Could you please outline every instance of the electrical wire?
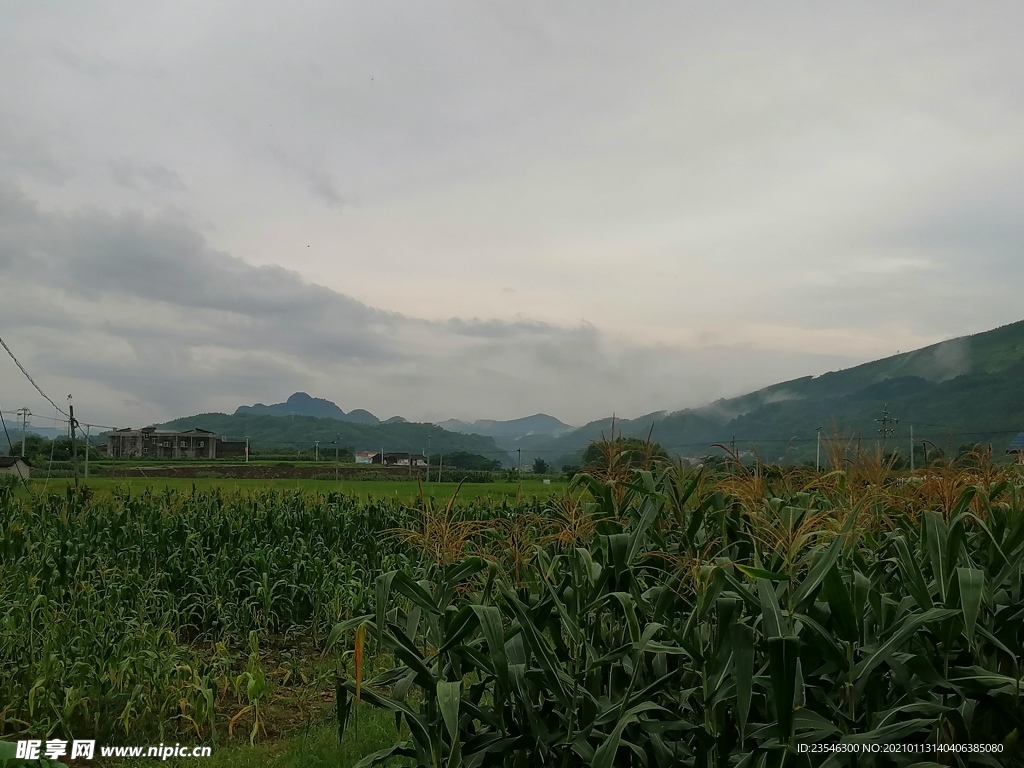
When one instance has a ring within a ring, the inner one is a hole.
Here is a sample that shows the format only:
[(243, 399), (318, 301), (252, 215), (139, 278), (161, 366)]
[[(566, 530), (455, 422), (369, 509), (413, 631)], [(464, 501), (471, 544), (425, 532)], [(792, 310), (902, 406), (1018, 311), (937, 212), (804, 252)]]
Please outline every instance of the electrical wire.
[(56, 404), (39, 386), (16, 357), (1, 336), (0, 343), (11, 358), (26, 378), (45, 400), (54, 406), (55, 410), (67, 417), (70, 418), (69, 414), (61, 409)]
[[(808, 437), (772, 438), (724, 438), (715, 443), (705, 441), (686, 443), (662, 444), (663, 449), (674, 451), (691, 449), (710, 450), (721, 444), (757, 446), (779, 444), (806, 444), (819, 440), (817, 435)], [(914, 440), (945, 439), (950, 440), (956, 436), (978, 437), (1019, 434), (1021, 430), (955, 430), (947, 425), (940, 425), (917, 421), (920, 426), (944, 430), (941, 434), (935, 433), (916, 436)], [(62, 410), (40, 387), (13, 353), (4, 340), (0, 337), (0, 344), (15, 363), (24, 376), (42, 397), (55, 408), (56, 417), (34, 416), (58, 424), (71, 424), (70, 414)], [(259, 440), (258, 445), (289, 447), (299, 450), (317, 441), (308, 439), (291, 441), (273, 440)], [(529, 454), (536, 456), (540, 454), (565, 456), (579, 452), (579, 448), (541, 448), (537, 449), (526, 449)], [(492, 450), (477, 449), (469, 452), (487, 456), (495, 456), (511, 460), (511, 454), (520, 450), (515, 448), (506, 450), (498, 448)], [(96, 427), (100, 429), (115, 430), (120, 428), (108, 425), (86, 424), (76, 420), (76, 426)], [(10, 444), (10, 438), (4, 421), (4, 430)], [(412, 451), (407, 444), (405, 452)], [(878, 439), (871, 435), (867, 439)], [(9, 411), (9, 415), (18, 415)], [(60, 414), (67, 418), (61, 419)], [(895, 436), (891, 436), (895, 443)]]

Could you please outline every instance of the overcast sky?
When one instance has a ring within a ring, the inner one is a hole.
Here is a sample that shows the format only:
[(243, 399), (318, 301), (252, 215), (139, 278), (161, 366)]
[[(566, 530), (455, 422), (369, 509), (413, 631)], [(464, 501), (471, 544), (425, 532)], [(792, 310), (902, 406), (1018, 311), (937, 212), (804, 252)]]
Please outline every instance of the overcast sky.
[[(255, 2), (39, 3), (5, 2), (0, 19), (0, 333), (39, 383), (60, 405), (71, 392), (82, 421), (132, 426), (259, 401), (279, 402), (298, 389), (356, 408), (418, 420), (510, 418), (544, 411), (576, 425), (614, 412), (626, 417), (696, 405), (797, 376), (822, 373), (1022, 319), (1024, 164), (1024, 5), (1013, 3), (385, 2)], [(9, 360), (0, 359), (0, 407), (53, 415)]]

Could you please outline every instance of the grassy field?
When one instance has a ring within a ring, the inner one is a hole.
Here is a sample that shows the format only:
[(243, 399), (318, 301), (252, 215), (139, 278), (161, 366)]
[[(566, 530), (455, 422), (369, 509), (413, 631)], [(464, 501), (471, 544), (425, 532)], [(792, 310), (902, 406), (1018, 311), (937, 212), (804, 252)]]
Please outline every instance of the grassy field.
[[(389, 499), (410, 503), (419, 498), (420, 493), (438, 502), (447, 501), (458, 491), (459, 500), (545, 497), (562, 491), (568, 486), (566, 481), (553, 479), (549, 485), (538, 479), (526, 479), (516, 482), (468, 483), (461, 486), (456, 483), (422, 483), (400, 480), (347, 480), (263, 479), (259, 480), (208, 478), (91, 478), (87, 481), (80, 480), (80, 484), (96, 491), (112, 492), (123, 488), (136, 495), (148, 490), (158, 492), (168, 489), (189, 493), (193, 488), (204, 491), (218, 489), (227, 493), (260, 491), (264, 489), (311, 492), (321, 494), (340, 492), (357, 496), (362, 499)], [(52, 479), (47, 482), (40, 478), (29, 481), (33, 491), (61, 492), (72, 482), (67, 479)]]

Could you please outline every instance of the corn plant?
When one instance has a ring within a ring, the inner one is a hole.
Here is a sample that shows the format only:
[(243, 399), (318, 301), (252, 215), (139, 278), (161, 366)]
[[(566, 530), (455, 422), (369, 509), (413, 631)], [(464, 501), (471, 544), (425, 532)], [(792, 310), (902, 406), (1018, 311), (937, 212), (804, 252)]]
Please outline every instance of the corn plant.
[(234, 707), (226, 681), (248, 673), (258, 684), (259, 676), (246, 659), (251, 632), (262, 638), (306, 635), (321, 639), (334, 623), (372, 607), (372, 583), (378, 572), (405, 564), (411, 549), (388, 532), (413, 520), (414, 511), (393, 502), (363, 503), (350, 496), (271, 492), (245, 494), (199, 493), (85, 494), (72, 491), (22, 498), (0, 490), (0, 736), (19, 734), (72, 735), (85, 729), (101, 738), (124, 738), (133, 731), (186, 730), (211, 737)]
[[(584, 546), (567, 546), (556, 539), (541, 545), (518, 580), (502, 564), (473, 556), (455, 564), (431, 566), (418, 575), (396, 569), (377, 578), (377, 611), (335, 625), (329, 646), (363, 626), (397, 664), (371, 680), (339, 680), (339, 727), (343, 729), (357, 699), (394, 712), (404, 738), (387, 750), (367, 757), (364, 766), (402, 755), (426, 766), (606, 766), (930, 765), (923, 755), (955, 765), (1020, 765), (1018, 738), (1023, 725), (1020, 665), (1024, 642), (1024, 511), (1014, 485), (964, 486), (952, 507), (911, 516), (885, 508), (878, 495), (865, 494), (850, 508), (846, 495), (804, 490), (787, 496), (734, 496), (703, 486), (700, 478), (668, 467), (657, 474), (641, 470), (628, 482), (583, 477), (595, 534)], [(800, 746), (824, 742), (858, 745), (916, 742), (922, 751), (887, 754), (809, 753)], [(993, 752), (935, 752), (950, 743), (994, 745)]]

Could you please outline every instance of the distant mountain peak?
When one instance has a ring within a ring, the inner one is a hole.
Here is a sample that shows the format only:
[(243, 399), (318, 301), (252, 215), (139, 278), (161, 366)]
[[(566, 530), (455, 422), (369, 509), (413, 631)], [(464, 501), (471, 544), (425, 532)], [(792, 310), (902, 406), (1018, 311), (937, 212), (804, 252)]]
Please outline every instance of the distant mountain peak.
[(534, 415), (505, 421), (499, 420), (480, 419), (470, 423), (455, 419), (439, 422), (437, 425), (447, 430), (468, 434), (478, 434), (508, 441), (533, 436), (556, 436), (575, 429), (548, 414), (539, 413)]
[(258, 403), (251, 406), (239, 406), (234, 413), (239, 414), (253, 413), (280, 416), (309, 416), (317, 418), (329, 418), (356, 423), (369, 424), (376, 424), (381, 422), (371, 413), (362, 409), (357, 409), (347, 414), (333, 402), (326, 399), (314, 397), (305, 392), (295, 392), (287, 398), (286, 402), (269, 405)]

